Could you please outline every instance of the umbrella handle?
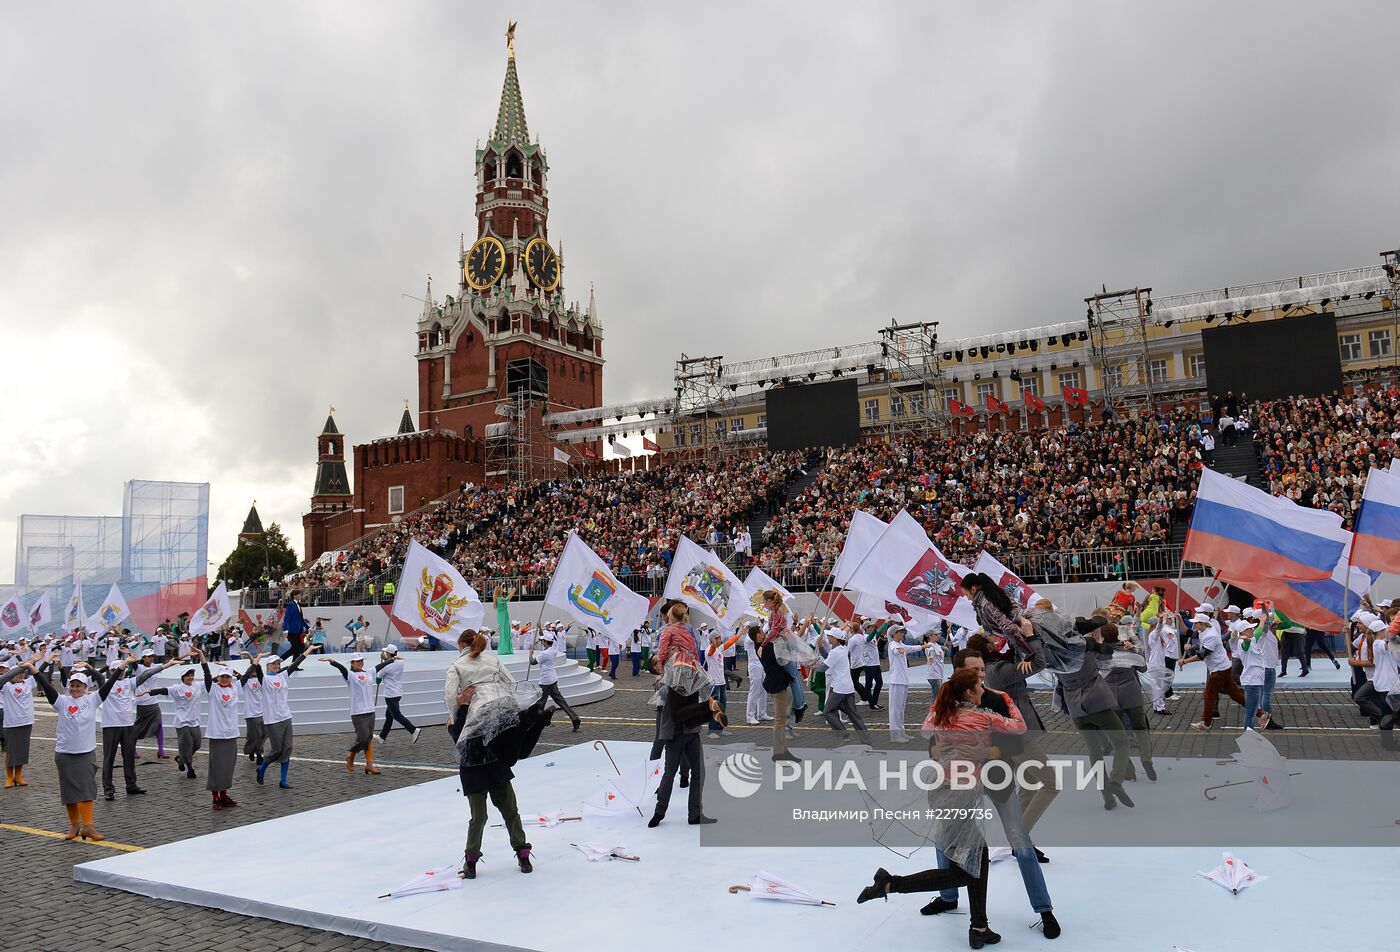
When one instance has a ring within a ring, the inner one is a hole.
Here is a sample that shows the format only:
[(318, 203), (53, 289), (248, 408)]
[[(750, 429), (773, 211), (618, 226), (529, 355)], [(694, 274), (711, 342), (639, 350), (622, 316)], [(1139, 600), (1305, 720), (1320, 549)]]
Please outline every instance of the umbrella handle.
[(736, 894), (742, 892), (750, 892), (752, 887), (745, 885), (735, 885), (728, 887), (729, 894)]
[(620, 776), (622, 775), (620, 770), (617, 766), (605, 742), (601, 740), (595, 740), (593, 745), (594, 749), (603, 749), (614, 769), (616, 773)]

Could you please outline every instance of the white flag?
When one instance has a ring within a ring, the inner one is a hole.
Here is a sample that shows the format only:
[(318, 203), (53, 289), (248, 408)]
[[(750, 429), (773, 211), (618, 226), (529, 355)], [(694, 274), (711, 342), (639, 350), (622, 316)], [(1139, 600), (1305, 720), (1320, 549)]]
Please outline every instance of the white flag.
[(564, 464), (568, 464), (571, 462), (571, 458), (567, 451), (556, 446), (553, 451), (553, 456), (556, 461)]
[(664, 593), (665, 598), (679, 599), (690, 606), (714, 617), (722, 627), (731, 631), (737, 627), (746, 608), (746, 602), (744, 585), (716, 554), (702, 548), (682, 534), (674, 554)]
[(864, 511), (858, 510), (853, 513), (845, 542), (833, 570), (833, 587), (838, 588), (848, 588), (851, 575), (860, 565), (888, 527), (888, 524)]
[(8, 635), (27, 629), (27, 615), (19, 597), (15, 596), (0, 606), (0, 634)]
[(83, 602), (82, 585), (80, 583), (75, 585), (66, 609), (64, 619), (64, 627), (72, 632), (84, 626), (85, 617)]
[(743, 584), (747, 603), (744, 613), (766, 620), (770, 613), (762, 598), (762, 592), (771, 589), (779, 591), (785, 604), (792, 599), (793, 595), (759, 568), (754, 567)]
[(1039, 594), (997, 559), (983, 550), (974, 565), (974, 571), (989, 576), (1008, 596), (1012, 603), (1023, 609), (1040, 598)]
[(611, 448), (615, 456), (624, 458), (631, 457), (632, 453), (631, 449), (624, 444), (617, 442), (611, 443)]
[(484, 608), (478, 594), (452, 565), (429, 551), (415, 540), (411, 539), (392, 611), (393, 616), (406, 622), (418, 630), (429, 632), (436, 637), (454, 642), (461, 632), (480, 627), (484, 614)]
[(600, 631), (616, 644), (625, 644), (633, 632), (641, 626), (649, 611), (649, 599), (635, 593), (619, 581), (606, 564), (574, 531), (570, 531), (563, 551), (560, 556), (544, 602), (567, 612), (583, 625)]
[(194, 614), (189, 621), (189, 635), (196, 636), (214, 631), (226, 624), (233, 616), (225, 583), (221, 581), (210, 597)]
[(52, 619), (50, 591), (45, 589), (37, 601), (31, 608), (28, 615), (28, 621), (31, 631), (37, 634), (38, 629), (50, 623)]
[(101, 606), (86, 622), (86, 627), (95, 634), (100, 634), (115, 626), (130, 616), (131, 612), (129, 607), (117, 584), (113, 583)]
[(847, 588), (881, 597), (912, 610), (937, 616), (960, 626), (976, 629), (978, 625), (971, 603), (962, 593), (961, 580), (970, 570), (946, 559), (930, 541), (919, 522), (902, 509), (848, 581)]

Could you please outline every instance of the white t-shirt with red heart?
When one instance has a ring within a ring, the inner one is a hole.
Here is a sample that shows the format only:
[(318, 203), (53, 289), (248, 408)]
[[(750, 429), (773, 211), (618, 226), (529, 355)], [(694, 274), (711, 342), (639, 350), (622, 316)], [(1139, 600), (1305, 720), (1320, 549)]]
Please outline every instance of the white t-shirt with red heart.
[(97, 692), (90, 689), (81, 697), (76, 699), (64, 694), (60, 695), (52, 705), (57, 717), (55, 736), (55, 752), (65, 754), (80, 754), (93, 752), (96, 748), (96, 717), (98, 709), (102, 702)]
[(241, 691), (238, 681), (234, 679), (229, 686), (225, 687), (216, 682), (209, 688), (208, 721), (206, 735), (210, 740), (225, 739), (236, 739), (240, 736), (239, 721), (239, 706)]
[(350, 712), (352, 716), (361, 714), (374, 713), (375, 707), (375, 674), (369, 670), (363, 670), (359, 671), (349, 670), (347, 676), (347, 682), (349, 689), (349, 698)]
[(30, 726), (34, 724), (34, 692), (36, 683), (31, 676), (22, 679), (16, 678), (0, 687), (0, 711), (3, 711), (3, 722), (5, 727), (15, 727)]
[(172, 702), (175, 727), (199, 727), (199, 703), (206, 693), (204, 684), (196, 674), (194, 681), (187, 685), (181, 679), (168, 689), (168, 695)]

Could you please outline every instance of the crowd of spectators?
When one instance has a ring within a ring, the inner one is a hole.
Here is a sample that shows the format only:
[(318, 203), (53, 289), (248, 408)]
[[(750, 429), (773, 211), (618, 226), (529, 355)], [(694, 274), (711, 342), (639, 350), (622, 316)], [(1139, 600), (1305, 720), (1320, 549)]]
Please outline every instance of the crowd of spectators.
[[(636, 590), (659, 593), (678, 534), (731, 551), (736, 569), (755, 564), (792, 586), (820, 586), (840, 551), (852, 511), (860, 507), (886, 520), (908, 508), (947, 557), (970, 564), (984, 548), (1031, 581), (1081, 581), (1155, 569), (1136, 560), (1155, 557), (1180, 540), (1190, 516), (1199, 469), (1222, 447), (1255, 438), (1261, 477), (1268, 490), (1306, 505), (1334, 509), (1350, 521), (1359, 503), (1368, 466), (1385, 466), (1400, 444), (1400, 391), (1394, 390), (1260, 402), (1225, 393), (1197, 411), (1180, 408), (1135, 416), (1105, 415), (1101, 423), (1038, 430), (910, 435), (808, 454), (776, 453), (665, 465), (646, 471), (593, 475), (516, 487), (465, 486), (456, 496), (371, 536), (289, 580), (310, 589), (351, 590), (396, 573), (410, 536), (450, 558), (473, 583), (505, 577), (525, 592), (542, 592), (569, 529), (576, 529)], [(746, 526), (765, 508), (769, 517), (760, 536), (747, 545)], [(808, 471), (814, 477), (797, 490), (793, 484)]]

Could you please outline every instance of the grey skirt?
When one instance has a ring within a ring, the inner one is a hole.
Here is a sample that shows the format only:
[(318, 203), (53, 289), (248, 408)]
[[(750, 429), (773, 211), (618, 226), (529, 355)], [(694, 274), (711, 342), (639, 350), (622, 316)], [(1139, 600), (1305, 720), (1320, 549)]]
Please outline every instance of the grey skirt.
[(228, 739), (208, 739), (208, 760), (206, 789), (212, 792), (229, 790), (233, 784), (235, 767), (238, 753), (238, 738)]
[(33, 725), (14, 727), (5, 727), (3, 732), (6, 744), (6, 768), (22, 767), (28, 764), (30, 755), (30, 739)]
[(61, 799), (65, 806), (72, 804), (96, 800), (97, 791), (96, 769), (97, 764), (95, 751), (75, 754), (54, 753)]
[(269, 746), (267, 760), (271, 762), (285, 763), (289, 762), (293, 747), (293, 739), (292, 720), (288, 719), (271, 724), (266, 724), (264, 728)]

